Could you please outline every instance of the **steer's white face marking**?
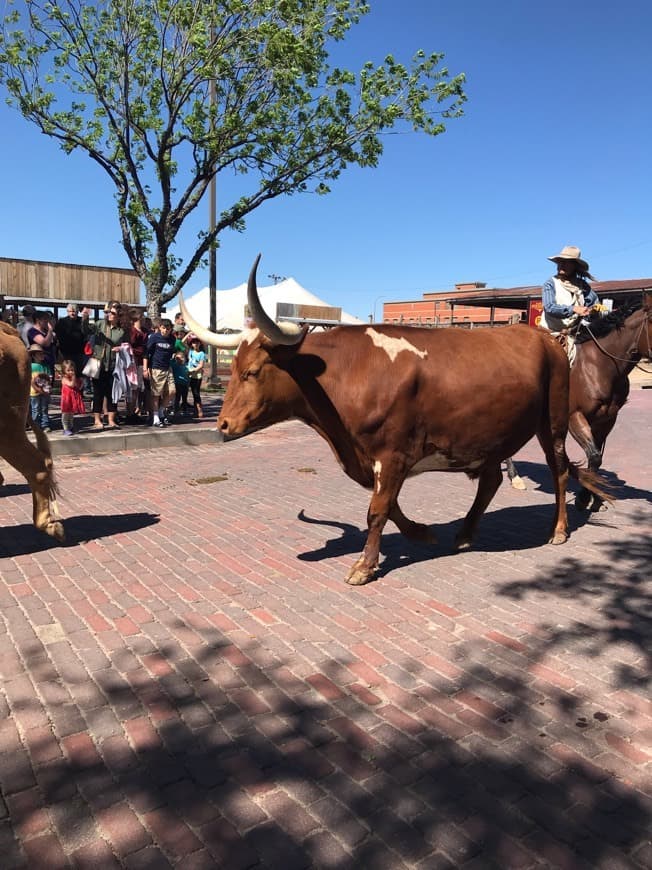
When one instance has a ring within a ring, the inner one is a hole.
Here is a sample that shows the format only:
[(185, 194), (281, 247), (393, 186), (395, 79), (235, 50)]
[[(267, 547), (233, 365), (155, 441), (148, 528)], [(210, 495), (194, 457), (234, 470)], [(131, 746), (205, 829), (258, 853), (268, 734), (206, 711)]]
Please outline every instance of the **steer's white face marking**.
[(376, 461), (373, 466), (374, 473), (376, 480), (376, 494), (380, 493), (381, 487), (381, 480), (380, 478), (382, 470), (382, 464), (380, 461)]
[(421, 351), (403, 337), (399, 339), (390, 337), (382, 334), (370, 327), (366, 329), (366, 333), (371, 339), (375, 346), (380, 348), (386, 352), (392, 362), (394, 362), (398, 354), (402, 351), (407, 351), (413, 353), (422, 359), (426, 358), (428, 354), (425, 350)]
[(242, 333), (241, 344), (252, 344), (259, 335), (261, 331), (256, 327), (252, 327), (248, 328), (245, 328)]

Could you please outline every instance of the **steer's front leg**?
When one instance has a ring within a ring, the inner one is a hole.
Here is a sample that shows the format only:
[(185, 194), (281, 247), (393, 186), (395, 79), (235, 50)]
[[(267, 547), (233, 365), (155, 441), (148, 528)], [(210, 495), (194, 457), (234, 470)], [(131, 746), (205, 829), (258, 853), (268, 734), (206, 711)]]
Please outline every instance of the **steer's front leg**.
[(400, 488), (405, 476), (394, 466), (376, 461), (374, 468), (374, 489), (367, 515), (368, 532), (367, 539), (363, 552), (348, 573), (346, 580), (350, 585), (364, 585), (373, 577), (378, 569), (381, 535), (390, 513), (396, 504)]

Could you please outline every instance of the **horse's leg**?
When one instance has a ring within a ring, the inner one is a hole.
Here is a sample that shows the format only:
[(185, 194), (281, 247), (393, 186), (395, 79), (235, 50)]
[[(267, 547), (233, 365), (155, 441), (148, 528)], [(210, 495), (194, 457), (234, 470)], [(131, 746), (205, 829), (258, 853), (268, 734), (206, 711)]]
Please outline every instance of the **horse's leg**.
[(511, 486), (516, 489), (521, 490), (525, 490), (526, 486), (523, 480), (518, 473), (512, 458), (507, 458), (505, 461), (506, 470)]
[[(588, 466), (590, 470), (596, 471), (601, 467), (606, 439), (614, 427), (617, 417), (617, 412), (610, 417), (601, 419), (599, 427), (595, 423), (593, 427), (594, 439), (597, 449), (597, 456), (589, 460)], [(592, 500), (590, 510), (594, 512), (606, 511), (608, 506), (601, 497), (596, 494), (592, 494)]]
[(390, 509), (388, 518), (394, 522), (404, 536), (410, 540), (422, 543), (436, 544), (437, 540), (435, 535), (427, 524), (418, 523), (411, 520), (404, 515), (397, 501), (396, 501)]
[[(588, 468), (593, 471), (600, 467), (601, 461), (601, 452), (597, 445), (591, 428), (585, 416), (579, 409), (570, 414), (569, 421), (569, 430), (574, 439), (584, 451), (586, 455)], [(581, 487), (575, 498), (575, 507), (579, 510), (586, 510), (594, 497), (592, 493), (584, 487)]]
[(478, 478), (478, 487), (474, 501), (464, 520), (462, 527), (455, 539), (455, 548), (459, 550), (469, 548), (478, 523), (502, 482), (502, 474), (500, 462), (495, 462), (484, 466)]
[[(31, 489), (33, 505), (33, 521), (36, 528), (60, 541), (66, 538), (54, 499), (55, 491), (53, 472), (53, 466), (46, 435), (34, 427), (39, 447), (35, 447), (29, 440), (22, 429), (19, 435), (4, 448), (3, 458), (25, 477)], [(55, 510), (51, 511), (51, 502), (54, 502)], [(47, 449), (42, 449), (44, 444)]]

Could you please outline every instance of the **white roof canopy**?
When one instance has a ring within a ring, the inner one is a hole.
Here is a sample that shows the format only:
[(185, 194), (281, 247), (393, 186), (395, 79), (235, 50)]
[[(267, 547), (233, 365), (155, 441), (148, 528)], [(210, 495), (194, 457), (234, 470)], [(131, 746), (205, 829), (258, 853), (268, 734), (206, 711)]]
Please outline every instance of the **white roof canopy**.
[[(304, 288), (291, 277), (272, 285), (258, 288), (259, 298), (265, 310), (272, 318), (276, 318), (276, 303), (285, 303), (293, 305), (332, 307), (327, 303)], [(217, 330), (241, 330), (245, 325), (245, 308), (247, 304), (247, 285), (244, 283), (228, 290), (217, 290), (216, 297)], [(210, 289), (206, 287), (184, 300), (192, 317), (207, 328), (210, 321)], [(359, 319), (343, 311), (340, 322), (349, 324), (362, 323)], [(172, 317), (179, 311), (179, 305), (175, 304), (166, 310), (167, 316)]]

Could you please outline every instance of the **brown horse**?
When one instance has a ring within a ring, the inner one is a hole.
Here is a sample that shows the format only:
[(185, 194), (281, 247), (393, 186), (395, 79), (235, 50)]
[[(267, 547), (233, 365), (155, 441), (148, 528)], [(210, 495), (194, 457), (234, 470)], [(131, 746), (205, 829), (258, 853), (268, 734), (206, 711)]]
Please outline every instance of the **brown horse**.
[[(570, 372), (569, 419), (569, 431), (586, 453), (589, 468), (595, 471), (601, 467), (606, 439), (614, 426), (619, 412), (627, 400), (630, 388), (628, 376), (641, 359), (652, 357), (652, 309), (649, 295), (643, 307), (638, 303), (628, 304), (601, 318), (591, 320), (589, 324), (581, 327), (576, 337), (576, 358)], [(574, 503), (578, 509), (585, 510), (591, 505), (592, 512), (604, 509), (602, 498), (581, 487)], [(513, 484), (518, 476), (511, 459), (506, 462), (508, 475)]]
[[(56, 490), (51, 453), (47, 435), (32, 423), (36, 444), (32, 444), (26, 435), (26, 426), (29, 416), (29, 400), (31, 376), (31, 363), (25, 346), (16, 330), (5, 322), (0, 322), (0, 408), (0, 455), (26, 478), (32, 493), (34, 526), (60, 541), (64, 541), (64, 531), (56, 501)], [(0, 486), (4, 482), (0, 473)]]

